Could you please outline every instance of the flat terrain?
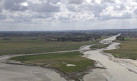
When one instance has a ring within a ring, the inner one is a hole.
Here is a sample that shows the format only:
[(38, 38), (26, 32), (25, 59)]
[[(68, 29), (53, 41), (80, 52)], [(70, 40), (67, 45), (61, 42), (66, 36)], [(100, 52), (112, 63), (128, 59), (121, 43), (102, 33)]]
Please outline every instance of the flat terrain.
[(55, 71), (45, 68), (33, 66), (27, 66), (19, 65), (5, 64), (0, 62), (0, 81), (46, 81), (44, 80), (49, 81), (67, 81), (57, 73)]
[[(125, 62), (113, 57), (114, 56), (109, 56), (103, 53), (104, 50), (110, 50), (117, 49), (117, 45), (118, 47), (120, 43), (112, 42), (107, 48), (101, 49), (91, 50), (88, 48), (92, 45), (81, 46), (80, 51), (82, 48), (84, 56), (82, 58), (82, 54), (78, 52), (71, 52), (53, 53), (42, 55), (35, 55), (23, 56), (13, 57), (12, 60), (22, 61), (21, 62), (35, 64), (49, 67), (53, 67), (57, 68), (66, 73), (68, 73), (68, 75), (71, 75), (71, 79), (73, 79), (76, 81), (81, 81), (82, 78), (85, 81), (93, 81), (91, 80), (98, 81), (136, 81), (137, 79), (136, 70), (137, 70), (136, 66), (133, 65), (128, 62), (127, 61), (125, 65)], [(38, 69), (34, 70), (31, 70), (24, 67), (21, 67), (17, 70), (15, 65), (12, 65), (13, 68), (9, 67), (9, 68), (7, 67), (11, 65), (9, 64), (5, 64), (3, 63), (4, 59), (9, 58), (6, 56), (11, 56), (9, 55), (5, 56), (3, 56), (1, 57), (1, 61), (2, 63), (0, 64), (2, 68), (0, 72), (2, 72), (1, 78), (2, 78), (2, 81), (12, 81), (12, 80), (16, 81), (21, 80), (19, 81), (28, 80), (34, 80), (41, 81), (45, 80), (45, 73), (47, 72), (42, 71), (44, 72), (44, 76), (40, 73), (42, 72), (37, 72)], [(84, 71), (84, 69), (89, 66), (93, 66), (94, 62), (92, 60), (95, 60), (98, 66), (101, 67), (105, 68), (107, 69), (102, 69), (98, 68), (92, 71), (89, 71), (89, 74), (87, 74), (82, 77), (83, 76), (83, 75), (80, 74), (83, 69)], [(46, 80), (49, 81), (63, 81), (61, 80), (54, 79), (52, 76), (48, 76), (47, 74)], [(20, 70), (26, 73), (23, 75), (18, 76), (20, 72), (17, 72), (20, 71)], [(109, 38), (107, 39), (111, 39), (115, 40), (115, 39), (117, 35)], [(8, 75), (12, 76), (8, 78), (10, 80), (5, 80), (7, 77), (3, 77), (4, 76), (8, 76)], [(33, 78), (32, 76), (28, 77), (24, 77), (24, 76), (28, 76), (27, 74), (33, 75)], [(31, 68), (33, 66), (26, 66)], [(129, 67), (129, 65), (133, 66), (134, 67)], [(50, 80), (52, 77), (54, 80)], [(87, 57), (89, 59), (86, 59)], [(40, 66), (39, 69), (41, 69)], [(13, 73), (10, 72), (13, 71)], [(76, 73), (76, 74), (74, 73), (75, 71)], [(53, 73), (52, 73), (53, 75), (55, 74)], [(56, 75), (56, 76), (60, 77), (57, 75)], [(20, 65), (23, 66), (25, 65)], [(4, 73), (3, 71), (4, 68)], [(77, 76), (78, 75), (79, 75), (81, 76)], [(84, 58), (85, 56), (86, 58)], [(90, 58), (91, 60), (89, 60)], [(80, 71), (80, 73), (78, 72)], [(17, 74), (14, 74), (15, 73)], [(35, 79), (36, 78), (38, 79)]]
[[(20, 61), (24, 63), (28, 63), (40, 65), (51, 67), (57, 68), (62, 71), (66, 73), (70, 73), (77, 72), (85, 70), (88, 66), (93, 66), (94, 64), (94, 62), (93, 61), (86, 58), (82, 57), (82, 54), (78, 52), (67, 52), (65, 53), (58, 53), (50, 54), (40, 55), (36, 55), (20, 56), (11, 58), (11, 60), (15, 60)], [(69, 66), (66, 65), (71, 65)]]
[(104, 48), (109, 46), (109, 44), (96, 44), (98, 45), (94, 45), (89, 48), (93, 49), (99, 49)]
[(124, 41), (120, 41), (121, 45), (120, 43), (120, 48), (118, 49), (111, 50), (107, 50), (104, 52), (111, 53), (116, 57), (121, 58), (137, 59), (137, 38), (131, 38), (133, 39), (128, 39)]
[(15, 40), (17, 41), (6, 40), (6, 41), (1, 39), (0, 42), (0, 55), (4, 55), (7, 54), (5, 55), (18, 54), (22, 54), (37, 53), (49, 52), (60, 51), (71, 50), (75, 50), (79, 49), (80, 46), (92, 44), (93, 43), (89, 41), (77, 42), (70, 41), (68, 42), (44, 42), (39, 40), (35, 40), (35, 43), (34, 40), (30, 41), (31, 40), (27, 41), (26, 40), (25, 38), (23, 43), (22, 41), (24, 40), (20, 41), (22, 39), (24, 38), (20, 38), (18, 39), (19, 41)]
[[(5, 38), (1, 37), (0, 40), (0, 55), (9, 55), (9, 56), (15, 54), (13, 55), (23, 54), (21, 55), (29, 54), (46, 53), (42, 55), (33, 55), (16, 57), (12, 58), (12, 59), (20, 61), (24, 63), (34, 64), (43, 66), (56, 68), (63, 72), (71, 74), (72, 73), (80, 72), (84, 70), (89, 66), (93, 66), (95, 62), (86, 58), (82, 57), (82, 54), (78, 52), (71, 52), (67, 50), (78, 50), (81, 46), (86, 45), (92, 44), (98, 42), (92, 41), (81, 41), (77, 42), (71, 41), (46, 41), (38, 37), (11, 37)], [(45, 81), (43, 80), (52, 81), (67, 81), (61, 77), (60, 76), (60, 75), (53, 70), (48, 71), (48, 69), (39, 67), (35, 67), (34, 70), (32, 66), (14, 65), (1, 63), (6, 58), (1, 56), (0, 66), (1, 67), (5, 66), (4, 67), (4, 68), (0, 70), (0, 72), (4, 72), (0, 75), (0, 81), (7, 81), (26, 81), (28, 80), (33, 81), (37, 80), (38, 81)], [(78, 78), (72, 75), (70, 78), (77, 80)], [(57, 51), (67, 51), (66, 53), (64, 52), (60, 52), (60, 53)], [(3, 76), (7, 76), (10, 75), (9, 77), (3, 77)], [(20, 72), (19, 70), (21, 70), (21, 74)], [(31, 66), (32, 68), (32, 70), (31, 71)], [(40, 68), (40, 71), (36, 71), (39, 70)], [(49, 53), (51, 54), (46, 54)], [(53, 53), (50, 52), (55, 52)], [(15, 68), (12, 68), (13, 67)], [(25, 70), (26, 69), (28, 70)], [(32, 73), (33, 72), (35, 73)], [(6, 75), (5, 74), (6, 72)], [(50, 74), (52, 75), (49, 75)], [(15, 75), (17, 76), (14, 76)], [(32, 77), (33, 76), (35, 77)]]

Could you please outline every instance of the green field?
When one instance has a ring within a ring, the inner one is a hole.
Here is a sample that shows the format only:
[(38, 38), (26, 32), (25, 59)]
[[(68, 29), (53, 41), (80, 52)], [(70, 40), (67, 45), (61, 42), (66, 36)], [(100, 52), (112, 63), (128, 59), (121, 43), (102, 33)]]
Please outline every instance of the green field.
[(6, 54), (10, 55), (11, 54), (21, 54), (36, 53), (49, 52), (58, 51), (71, 50), (75, 50), (79, 49), (80, 46), (85, 45), (93, 44), (94, 43), (90, 41), (76, 42), (71, 41), (65, 42), (58, 42), (52, 41), (54, 42), (50, 41), (52, 42), (45, 42), (41, 40), (35, 40), (35, 43), (34, 40), (30, 41), (31, 40), (27, 41), (25, 38), (23, 43), (23, 39), (22, 41), (20, 40), (24, 38), (21, 38), (17, 40), (17, 38), (12, 38), (15, 39), (15, 41), (13, 40), (0, 40), (0, 55), (4, 55)]
[[(44, 65), (49, 67), (53, 67), (57, 68), (62, 71), (66, 73), (70, 73), (77, 72), (85, 70), (88, 66), (93, 66), (94, 62), (93, 61), (83, 57), (82, 56), (81, 58), (82, 54), (78, 52), (68, 52), (64, 53), (56, 53), (52, 54), (38, 55), (21, 56), (11, 58), (11, 60), (15, 60), (20, 61), (24, 63), (28, 63), (40, 65)], [(68, 64), (73, 64), (77, 66), (65, 66)]]
[(104, 52), (111, 53), (116, 57), (120, 58), (124, 58), (137, 59), (137, 38), (131, 38), (133, 39), (128, 39), (124, 41), (120, 41), (121, 44), (119, 49), (111, 50), (107, 50)]

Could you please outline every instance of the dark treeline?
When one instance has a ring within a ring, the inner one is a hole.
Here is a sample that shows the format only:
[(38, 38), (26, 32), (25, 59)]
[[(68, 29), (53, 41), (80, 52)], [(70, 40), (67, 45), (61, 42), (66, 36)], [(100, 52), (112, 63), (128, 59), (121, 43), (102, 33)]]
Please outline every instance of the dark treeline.
[(85, 32), (87, 31), (83, 32), (78, 31), (80, 32), (75, 31), (77, 32), (69, 31), (65, 31), (67, 32), (61, 31), (63, 32), (0, 32), (0, 38), (4, 40), (19, 41), (27, 40), (31, 40), (35, 41), (33, 40), (42, 41), (77, 41), (75, 42), (84, 41), (90, 41), (99, 39), (104, 35), (97, 34), (99, 33)]
[(119, 36), (115, 38), (118, 40), (123, 41), (125, 40), (125, 37), (123, 36)]
[(122, 35), (116, 39), (120, 40), (124, 40), (126, 38), (131, 38), (136, 37), (137, 39), (137, 29), (110, 29), (108, 30), (85, 30), (81, 31), (83, 30), (79, 31), (30, 31), (22, 32), (24, 31), (20, 32), (22, 31), (18, 32), (20, 31), (16, 32), (17, 31), (11, 32), (0, 32), (0, 39), (3, 40), (18, 41), (33, 41), (31, 40), (36, 41), (44, 41), (42, 42), (49, 41), (78, 41), (76, 42), (83, 41), (91, 41), (100, 39), (103, 36), (110, 36), (115, 35), (119, 33), (122, 33)]
[(71, 36), (61, 37), (57, 38), (57, 41), (78, 41), (76, 42), (81, 41), (90, 41), (97, 40), (101, 38), (101, 35), (92, 35), (90, 36), (78, 36), (74, 37), (76, 36)]
[(137, 38), (137, 29), (125, 29), (117, 31), (117, 32), (121, 33), (121, 35), (117, 37), (117, 40), (123, 41), (127, 39), (128, 38)]

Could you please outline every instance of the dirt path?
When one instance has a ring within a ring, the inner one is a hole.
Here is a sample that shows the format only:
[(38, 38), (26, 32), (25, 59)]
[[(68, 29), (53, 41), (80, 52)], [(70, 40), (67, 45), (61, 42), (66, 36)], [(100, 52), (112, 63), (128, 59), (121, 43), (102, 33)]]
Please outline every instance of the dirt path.
[[(103, 69), (101, 70), (100, 68), (100, 72), (93, 70), (94, 74), (92, 72), (84, 76), (84, 81), (93, 81), (91, 80), (98, 81), (137, 81), (137, 77), (136, 70), (137, 72), (137, 67), (133, 65), (134, 64), (135, 61), (137, 63), (134, 59), (134, 61), (133, 63), (133, 59), (132, 61), (133, 64), (130, 63), (125, 59), (127, 61), (124, 61), (120, 59), (115, 59), (113, 56), (103, 53), (103, 50), (108, 50), (117, 49), (117, 48), (120, 43), (112, 42), (114, 43), (110, 44), (107, 48), (102, 49), (92, 50), (84, 52), (85, 57), (86, 57), (93, 60), (97, 61), (98, 65), (102, 66), (103, 67), (107, 69)], [(109, 39), (110, 40), (114, 39), (113, 40), (119, 35), (117, 35), (106, 39), (107, 40)], [(99, 75), (100, 77), (97, 76)], [(130, 71), (129, 69), (130, 67)]]

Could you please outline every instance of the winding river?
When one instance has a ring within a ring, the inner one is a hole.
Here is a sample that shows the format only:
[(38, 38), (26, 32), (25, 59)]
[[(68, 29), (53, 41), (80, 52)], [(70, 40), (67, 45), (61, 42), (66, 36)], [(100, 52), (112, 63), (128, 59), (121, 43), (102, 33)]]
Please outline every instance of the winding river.
[[(111, 54), (106, 54), (102, 51), (107, 50), (117, 49), (120, 43), (115, 42), (111, 42), (111, 44), (106, 48), (98, 49), (96, 50), (92, 50), (84, 52), (84, 56), (88, 58), (96, 61), (97, 62), (97, 66), (99, 66), (104, 68), (106, 69), (95, 69), (91, 72), (89, 74), (85, 75), (83, 79), (85, 80), (83, 81), (93, 81), (91, 80), (96, 81), (137, 81), (137, 77), (136, 70), (137, 72), (137, 67), (134, 65), (133, 64), (137, 63), (135, 60), (132, 60), (133, 61), (131, 65), (131, 60), (129, 62), (128, 59), (122, 59), (124, 60), (120, 59), (122, 60), (113, 57)], [(116, 39), (116, 37), (120, 35), (121, 34), (117, 35), (116, 35), (106, 39), (104, 40), (112, 40), (112, 41)]]

